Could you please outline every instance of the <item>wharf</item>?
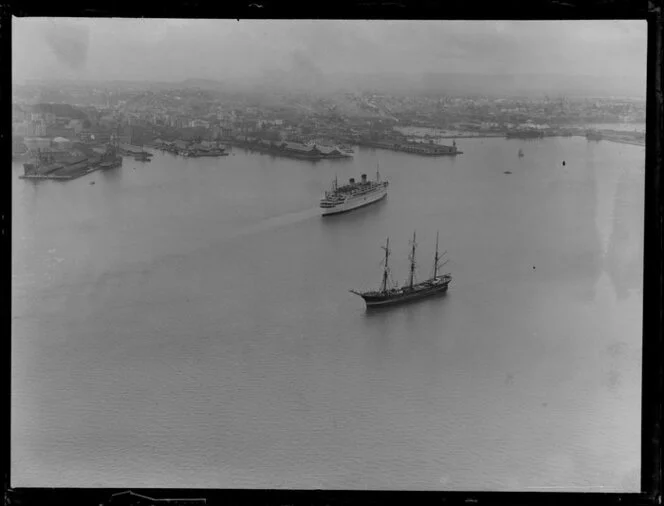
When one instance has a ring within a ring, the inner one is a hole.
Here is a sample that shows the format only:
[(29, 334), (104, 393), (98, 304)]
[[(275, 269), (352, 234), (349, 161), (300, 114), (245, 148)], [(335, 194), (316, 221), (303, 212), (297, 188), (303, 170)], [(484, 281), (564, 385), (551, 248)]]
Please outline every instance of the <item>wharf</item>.
[(152, 146), (153, 148), (162, 152), (173, 154), (175, 155), (193, 158), (199, 158), (208, 157), (206, 158), (229, 156), (229, 153), (223, 148), (207, 150), (200, 150), (188, 148), (179, 148), (171, 146)]
[(645, 147), (645, 141), (641, 141), (620, 137), (605, 136), (598, 140), (598, 142), (603, 140), (605, 141), (623, 144), (627, 144)]
[(281, 149), (273, 147), (264, 146), (254, 143), (249, 143), (234, 141), (226, 141), (232, 145), (246, 150), (269, 154), (271, 155), (297, 159), (304, 160), (315, 161), (331, 159), (348, 159), (353, 157), (347, 154), (327, 154), (321, 153), (317, 154), (305, 153), (299, 153), (285, 149)]
[[(70, 180), (81, 176), (74, 175), (66, 176), (62, 175), (44, 174), (35, 174), (31, 175), (19, 175), (19, 179), (45, 180)], [(88, 173), (90, 172), (85, 172)], [(80, 174), (83, 175), (85, 174)]]
[(227, 156), (230, 154), (224, 151), (219, 150), (215, 151), (208, 151), (210, 152), (202, 151), (191, 151), (182, 155), (187, 156), (192, 158), (211, 157), (218, 157)]
[[(28, 174), (20, 175), (18, 179), (37, 180), (45, 180), (68, 181), (76, 179), (99, 170), (105, 170), (120, 166), (121, 164), (121, 158), (117, 158), (113, 161), (109, 161), (97, 160), (91, 163), (87, 163), (83, 166), (72, 168), (60, 168), (50, 173), (42, 174)], [(68, 172), (65, 174), (57, 172)]]
[(358, 145), (366, 147), (376, 148), (419, 155), (422, 156), (436, 157), (441, 156), (455, 156), (463, 153), (463, 152), (455, 148), (447, 146), (413, 143), (405, 144), (375, 141), (359, 141)]
[(84, 169), (80, 169), (66, 175), (60, 174), (34, 174), (22, 175), (18, 177), (21, 179), (46, 180), (51, 180), (66, 181), (73, 180), (101, 169), (106, 168), (99, 165), (91, 167), (88, 167)]

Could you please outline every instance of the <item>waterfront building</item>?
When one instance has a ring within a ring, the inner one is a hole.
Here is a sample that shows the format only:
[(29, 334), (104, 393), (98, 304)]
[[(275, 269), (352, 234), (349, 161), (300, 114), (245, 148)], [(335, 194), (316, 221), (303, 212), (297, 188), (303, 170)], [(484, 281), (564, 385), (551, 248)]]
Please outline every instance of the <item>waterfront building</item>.
[(25, 121), (27, 117), (27, 113), (19, 106), (15, 104), (13, 104), (12, 111), (12, 119), (13, 123), (16, 122), (21, 122)]
[(190, 121), (188, 126), (191, 128), (198, 128), (200, 127), (205, 128), (209, 128), (210, 124), (208, 121), (199, 119), (195, 119), (191, 121)]
[(176, 149), (179, 150), (185, 150), (188, 148), (188, 144), (186, 141), (180, 140), (176, 140), (173, 144)]
[(12, 154), (13, 156), (17, 156), (25, 154), (28, 150), (27, 146), (26, 146), (24, 141), (16, 139), (12, 141)]
[(30, 135), (30, 121), (22, 121), (20, 122), (16, 122), (12, 124), (12, 135), (22, 137)]
[(61, 137), (57, 137), (53, 139), (52, 144), (54, 147), (61, 150), (65, 150), (70, 148), (72, 144), (72, 143), (69, 139)]
[(46, 123), (42, 120), (33, 123), (34, 127), (33, 126), (34, 134), (35, 136), (39, 137), (46, 136)]

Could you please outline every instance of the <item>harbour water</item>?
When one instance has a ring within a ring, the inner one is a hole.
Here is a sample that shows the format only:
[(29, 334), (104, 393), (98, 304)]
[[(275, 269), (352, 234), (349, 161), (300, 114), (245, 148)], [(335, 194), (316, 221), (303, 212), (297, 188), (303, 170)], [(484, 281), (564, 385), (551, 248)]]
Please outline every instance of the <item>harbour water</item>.
[[(355, 159), (312, 163), (234, 150), (229, 157), (188, 159), (157, 152), (149, 165), (127, 159), (122, 167), (67, 182), (19, 180), (21, 165), (13, 166), (12, 486), (281, 488), (471, 490), (637, 491), (639, 486), (644, 147), (590, 142), (580, 138), (548, 138), (540, 140), (464, 139), (457, 142), (463, 156), (431, 158), (380, 150), (357, 149)], [(368, 314), (361, 299), (347, 291), (380, 285), (382, 246), (389, 235), (395, 280), (406, 280), (408, 240), (417, 229), (420, 278), (430, 274), (437, 230), (453, 279), (447, 296)], [(333, 179), (372, 175), (378, 162), (391, 187), (386, 201), (351, 213), (322, 219), (316, 203)]]

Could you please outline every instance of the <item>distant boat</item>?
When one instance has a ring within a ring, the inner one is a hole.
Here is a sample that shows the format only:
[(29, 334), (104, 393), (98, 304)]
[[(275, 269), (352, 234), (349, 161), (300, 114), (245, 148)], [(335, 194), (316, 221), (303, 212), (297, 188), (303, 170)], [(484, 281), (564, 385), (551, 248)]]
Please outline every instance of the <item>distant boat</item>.
[(520, 158), (524, 156), (523, 150), (521, 149), (519, 149), (518, 154), (518, 155)]
[(390, 271), (388, 264), (390, 252), (388, 239), (384, 248), (385, 253), (383, 279), (379, 290), (362, 292), (351, 290), (349, 291), (363, 298), (367, 307), (373, 307), (391, 305), (411, 301), (445, 293), (452, 278), (449, 273), (438, 275), (439, 270), (447, 261), (439, 266), (438, 239), (437, 234), (433, 276), (424, 281), (415, 284), (415, 266), (416, 238), (414, 231), (412, 243), (412, 250), (409, 256), (410, 262), (410, 272), (409, 279), (403, 287), (389, 287)]

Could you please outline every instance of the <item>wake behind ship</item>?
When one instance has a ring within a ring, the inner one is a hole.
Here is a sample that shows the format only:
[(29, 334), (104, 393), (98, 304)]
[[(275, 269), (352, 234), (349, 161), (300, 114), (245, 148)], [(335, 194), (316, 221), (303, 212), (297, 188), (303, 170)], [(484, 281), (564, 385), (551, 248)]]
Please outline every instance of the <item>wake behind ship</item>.
[(368, 181), (366, 174), (362, 174), (360, 182), (355, 182), (355, 178), (351, 178), (347, 184), (339, 187), (336, 178), (331, 191), (326, 191), (324, 196), (320, 203), (323, 216), (342, 213), (374, 203), (382, 199), (387, 195), (388, 181), (381, 181), (380, 174), (377, 170), (376, 180)]
[(410, 256), (410, 270), (409, 279), (403, 287), (389, 286), (390, 272), (388, 261), (390, 253), (389, 244), (389, 237), (384, 248), (385, 253), (383, 279), (379, 290), (362, 292), (351, 290), (349, 291), (363, 298), (368, 308), (408, 302), (447, 292), (448, 286), (452, 278), (449, 273), (438, 275), (439, 270), (447, 261), (439, 266), (438, 241), (438, 235), (436, 241), (436, 248), (434, 262), (433, 277), (415, 284), (415, 260), (416, 244), (414, 232), (412, 243), (412, 250)]

